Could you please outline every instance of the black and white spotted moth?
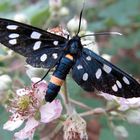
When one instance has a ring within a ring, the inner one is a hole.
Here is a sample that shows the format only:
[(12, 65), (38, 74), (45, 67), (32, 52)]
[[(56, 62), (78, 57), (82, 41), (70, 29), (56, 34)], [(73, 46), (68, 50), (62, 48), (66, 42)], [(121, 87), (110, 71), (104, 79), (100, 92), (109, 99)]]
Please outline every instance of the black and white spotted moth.
[(76, 83), (80, 86), (87, 91), (93, 91), (95, 87), (99, 91), (110, 94), (125, 98), (140, 97), (140, 84), (132, 77), (128, 74), (121, 70), (117, 67), (104, 59), (90, 50), (84, 47), (81, 43), (81, 38), (78, 34), (80, 30), (81, 18), (81, 13), (80, 18), (79, 29), (77, 34), (70, 39), (52, 33), (44, 30), (39, 29), (35, 27), (14, 21), (0, 18), (0, 43), (20, 54), (27, 58), (26, 61), (29, 64), (35, 67), (41, 67), (49, 69), (49, 70), (55, 67), (55, 70), (50, 80), (47, 91), (45, 97), (46, 101), (50, 102), (54, 100), (58, 93), (62, 84), (71, 68), (72, 70), (72, 76)]

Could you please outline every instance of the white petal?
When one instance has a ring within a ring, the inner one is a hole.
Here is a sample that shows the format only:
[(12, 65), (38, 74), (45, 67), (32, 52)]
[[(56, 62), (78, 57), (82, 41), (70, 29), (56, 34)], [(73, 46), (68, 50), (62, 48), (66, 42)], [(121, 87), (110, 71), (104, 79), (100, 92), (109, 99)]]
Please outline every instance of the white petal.
[(60, 117), (62, 110), (62, 106), (60, 100), (54, 100), (53, 102), (49, 103), (47, 103), (40, 108), (41, 118), (41, 122), (46, 123), (51, 122), (51, 121)]
[(39, 122), (32, 117), (31, 119), (30, 117), (26, 123), (25, 127), (21, 130), (20, 131), (15, 133), (14, 136), (19, 139), (25, 139), (33, 137), (36, 127), (39, 125)]
[(104, 97), (106, 100), (111, 101), (116, 100), (118, 98), (116, 96), (108, 94), (108, 93), (101, 92), (101, 94), (99, 94), (99, 95)]
[(11, 131), (12, 131), (21, 126), (21, 125), (24, 121), (25, 120), (21, 117), (23, 116), (20, 116), (20, 115), (16, 113), (17, 114), (13, 114), (7, 122), (3, 125), (3, 129), (5, 129)]
[(25, 88), (21, 89), (18, 89), (16, 92), (17, 95), (19, 96), (23, 96), (29, 94), (31, 92), (27, 89), (23, 89)]
[(136, 97), (128, 99), (127, 99), (129, 103), (129, 104), (136, 105), (140, 105), (140, 97), (138, 98), (134, 98)]
[[(34, 84), (35, 83), (41, 80), (41, 78), (36, 77), (32, 77), (31, 80)], [(40, 82), (46, 83), (48, 83), (44, 80), (43, 80)]]

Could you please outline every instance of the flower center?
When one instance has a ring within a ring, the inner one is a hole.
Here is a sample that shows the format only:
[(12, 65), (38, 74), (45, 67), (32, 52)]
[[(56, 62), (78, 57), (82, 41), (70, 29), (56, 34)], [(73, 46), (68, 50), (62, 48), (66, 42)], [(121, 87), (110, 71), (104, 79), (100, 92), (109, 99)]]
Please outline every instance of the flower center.
[(22, 96), (19, 100), (17, 104), (19, 105), (17, 106), (21, 109), (19, 110), (23, 110), (27, 109), (30, 103), (30, 97), (28, 96)]

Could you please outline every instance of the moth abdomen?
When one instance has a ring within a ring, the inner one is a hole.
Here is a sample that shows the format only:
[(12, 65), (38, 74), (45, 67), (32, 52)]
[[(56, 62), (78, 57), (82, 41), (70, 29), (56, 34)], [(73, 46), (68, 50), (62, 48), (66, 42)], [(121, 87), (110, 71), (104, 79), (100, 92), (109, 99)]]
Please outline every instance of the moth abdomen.
[(56, 69), (51, 77), (48, 87), (48, 90), (46, 91), (45, 100), (48, 102), (52, 102), (54, 100), (58, 93), (66, 77), (74, 63), (74, 61), (72, 60), (74, 60), (72, 55), (68, 54), (66, 56), (61, 59), (59, 64), (57, 65)]

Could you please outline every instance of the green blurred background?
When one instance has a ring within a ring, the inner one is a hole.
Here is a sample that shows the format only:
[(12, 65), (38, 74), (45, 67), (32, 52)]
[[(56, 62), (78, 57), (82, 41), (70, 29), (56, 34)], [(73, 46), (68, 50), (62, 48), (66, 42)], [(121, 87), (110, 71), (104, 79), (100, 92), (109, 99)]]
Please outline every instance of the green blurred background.
[[(128, 72), (138, 78), (140, 78), (140, 0), (103, 0), (105, 1), (97, 0), (86, 0), (86, 4), (83, 17), (87, 20), (88, 26), (88, 30), (93, 32), (110, 31), (117, 31), (123, 33), (123, 36), (116, 37), (102, 36), (98, 37), (96, 41), (97, 41), (99, 45), (99, 49), (101, 54), (108, 54), (112, 56), (112, 62), (124, 70)], [(60, 15), (52, 15), (57, 13), (54, 13), (49, 9), (48, 0), (0, 0), (0, 17), (12, 19), (18, 18), (22, 20), (25, 16), (26, 21), (25, 22), (38, 27), (45, 29), (52, 27), (58, 26), (60, 24), (66, 27), (66, 23), (75, 15), (79, 15), (82, 5), (82, 0), (72, 0), (74, 1), (64, 0), (62, 2), (62, 9), (65, 5), (65, 8)], [(23, 57), (16, 56), (9, 61), (0, 59), (0, 74), (6, 74), (10, 75), (13, 80), (18, 79), (24, 84), (29, 85), (29, 78), (26, 76), (25, 71)], [(83, 95), (84, 91), (76, 85), (74, 81), (68, 78), (68, 86), (71, 97), (75, 99), (85, 103), (95, 108), (96, 107), (104, 106), (104, 101), (103, 101), (92, 95), (87, 93)], [(91, 126), (87, 129), (93, 134), (98, 135), (96, 138), (90, 137), (91, 140), (114, 140), (116, 139), (113, 134), (108, 125), (107, 121), (105, 117), (101, 117), (97, 122), (100, 129), (99, 133), (92, 132)], [(140, 136), (140, 126), (131, 125), (126, 122), (118, 120), (115, 120), (115, 123), (118, 124), (124, 125), (128, 131), (129, 135), (128, 140), (138, 140)], [(0, 140), (12, 140), (12, 132), (2, 130), (2, 126), (9, 116), (1, 105), (0, 112)], [(4, 56), (6, 52), (0, 47), (0, 56)], [(38, 140), (40, 136), (36, 136), (35, 139)], [(73, 87), (75, 87), (75, 91), (73, 94)], [(78, 108), (77, 107), (78, 111), (83, 111)], [(91, 125), (97, 124), (95, 122)], [(87, 118), (88, 120), (92, 118)], [(69, 12), (65, 10), (69, 10)], [(55, 18), (51, 18), (54, 16)]]

